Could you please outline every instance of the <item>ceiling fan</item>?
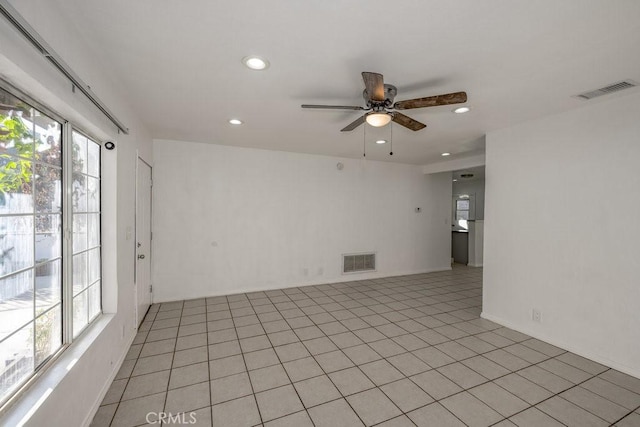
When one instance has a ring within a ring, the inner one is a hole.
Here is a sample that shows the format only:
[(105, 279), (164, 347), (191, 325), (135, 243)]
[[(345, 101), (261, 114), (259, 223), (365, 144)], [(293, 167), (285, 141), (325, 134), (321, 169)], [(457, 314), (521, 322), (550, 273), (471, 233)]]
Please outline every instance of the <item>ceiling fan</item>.
[(366, 113), (345, 127), (341, 131), (351, 131), (365, 122), (375, 127), (381, 127), (392, 121), (414, 131), (422, 130), (426, 125), (394, 110), (403, 110), (463, 103), (467, 101), (467, 96), (465, 92), (459, 92), (395, 102), (394, 99), (397, 93), (397, 87), (384, 83), (383, 74), (368, 72), (361, 72), (366, 87), (363, 93), (363, 97), (366, 102), (366, 107), (354, 106), (316, 105), (302, 104), (301, 108), (320, 109), (333, 109), (363, 111), (368, 111)]

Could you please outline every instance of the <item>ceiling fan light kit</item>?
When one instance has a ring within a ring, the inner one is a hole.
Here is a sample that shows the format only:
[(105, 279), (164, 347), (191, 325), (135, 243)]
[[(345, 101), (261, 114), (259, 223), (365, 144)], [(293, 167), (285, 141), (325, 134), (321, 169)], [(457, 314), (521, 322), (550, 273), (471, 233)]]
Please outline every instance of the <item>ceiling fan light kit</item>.
[(366, 114), (366, 122), (370, 125), (374, 127), (381, 127), (387, 125), (392, 119), (391, 115), (388, 113), (371, 112)]

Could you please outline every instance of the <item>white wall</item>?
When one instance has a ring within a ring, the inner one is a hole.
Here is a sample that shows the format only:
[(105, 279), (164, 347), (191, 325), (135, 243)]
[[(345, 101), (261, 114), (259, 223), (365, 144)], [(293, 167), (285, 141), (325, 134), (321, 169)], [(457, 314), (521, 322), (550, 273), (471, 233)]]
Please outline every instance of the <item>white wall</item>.
[(473, 267), (483, 267), (484, 257), (484, 220), (469, 221), (468, 244), (468, 249), (469, 253), (467, 265)]
[[(640, 159), (640, 94), (636, 93), (607, 100), (591, 101), (582, 108), (491, 133), (487, 135), (486, 202), (483, 314), (487, 318), (542, 339), (633, 375), (640, 377), (640, 261), (640, 175), (638, 167)], [(533, 307), (541, 311), (541, 323), (532, 322)]]
[[(154, 302), (286, 287), (446, 269), (450, 268), (450, 223), (451, 173), (425, 176), (419, 166), (232, 147), (207, 144), (154, 140), (154, 202), (153, 206)], [(341, 275), (341, 253), (377, 251), (377, 273)], [(342, 172), (336, 169), (337, 162), (345, 164)], [(419, 214), (413, 210), (417, 207), (423, 208)]]
[[(102, 150), (103, 179), (102, 186), (103, 226), (103, 305), (106, 320), (88, 332), (64, 353), (59, 362), (71, 357), (77, 358), (71, 368), (57, 363), (23, 395), (19, 401), (0, 416), (0, 425), (17, 425), (19, 420), (28, 425), (74, 426), (87, 425), (119, 365), (135, 333), (133, 280), (134, 260), (134, 241), (126, 239), (126, 230), (134, 227), (135, 185), (135, 172), (137, 152), (148, 161), (152, 161), (151, 140), (147, 131), (124, 100), (124, 91), (119, 84), (108, 72), (108, 64), (101, 63), (100, 52), (84, 44), (84, 38), (75, 32), (73, 22), (69, 22), (53, 1), (22, 2), (14, 1), (13, 5), (107, 105), (130, 129), (130, 135), (118, 134), (116, 129), (79, 91), (72, 93), (71, 84), (25, 41), (4, 19), (0, 17), (0, 76), (100, 139), (115, 141), (117, 149), (113, 151)], [(49, 385), (56, 386), (48, 390)]]

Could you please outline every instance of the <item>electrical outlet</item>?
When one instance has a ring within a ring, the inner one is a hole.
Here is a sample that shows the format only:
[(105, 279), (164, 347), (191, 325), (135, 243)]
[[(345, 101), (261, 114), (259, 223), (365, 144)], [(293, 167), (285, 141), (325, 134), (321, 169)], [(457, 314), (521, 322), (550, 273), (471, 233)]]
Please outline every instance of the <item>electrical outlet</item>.
[(319, 267), (318, 270), (318, 275), (321, 276), (323, 275), (324, 271), (323, 267)]
[(308, 276), (309, 274), (309, 270), (308, 268), (304, 268), (303, 270), (303, 274), (304, 276)]
[(537, 309), (534, 308), (532, 311), (532, 321), (540, 323), (541, 321), (541, 312)]

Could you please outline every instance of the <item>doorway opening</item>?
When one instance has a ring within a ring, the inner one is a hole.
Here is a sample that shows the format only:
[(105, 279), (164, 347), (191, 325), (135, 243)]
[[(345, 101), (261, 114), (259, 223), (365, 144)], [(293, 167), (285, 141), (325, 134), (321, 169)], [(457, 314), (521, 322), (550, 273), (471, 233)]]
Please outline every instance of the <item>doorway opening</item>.
[(485, 166), (477, 167), (454, 171), (452, 172), (453, 186), (452, 213), (452, 262), (475, 267), (481, 267), (483, 263), (484, 206), (485, 182)]

